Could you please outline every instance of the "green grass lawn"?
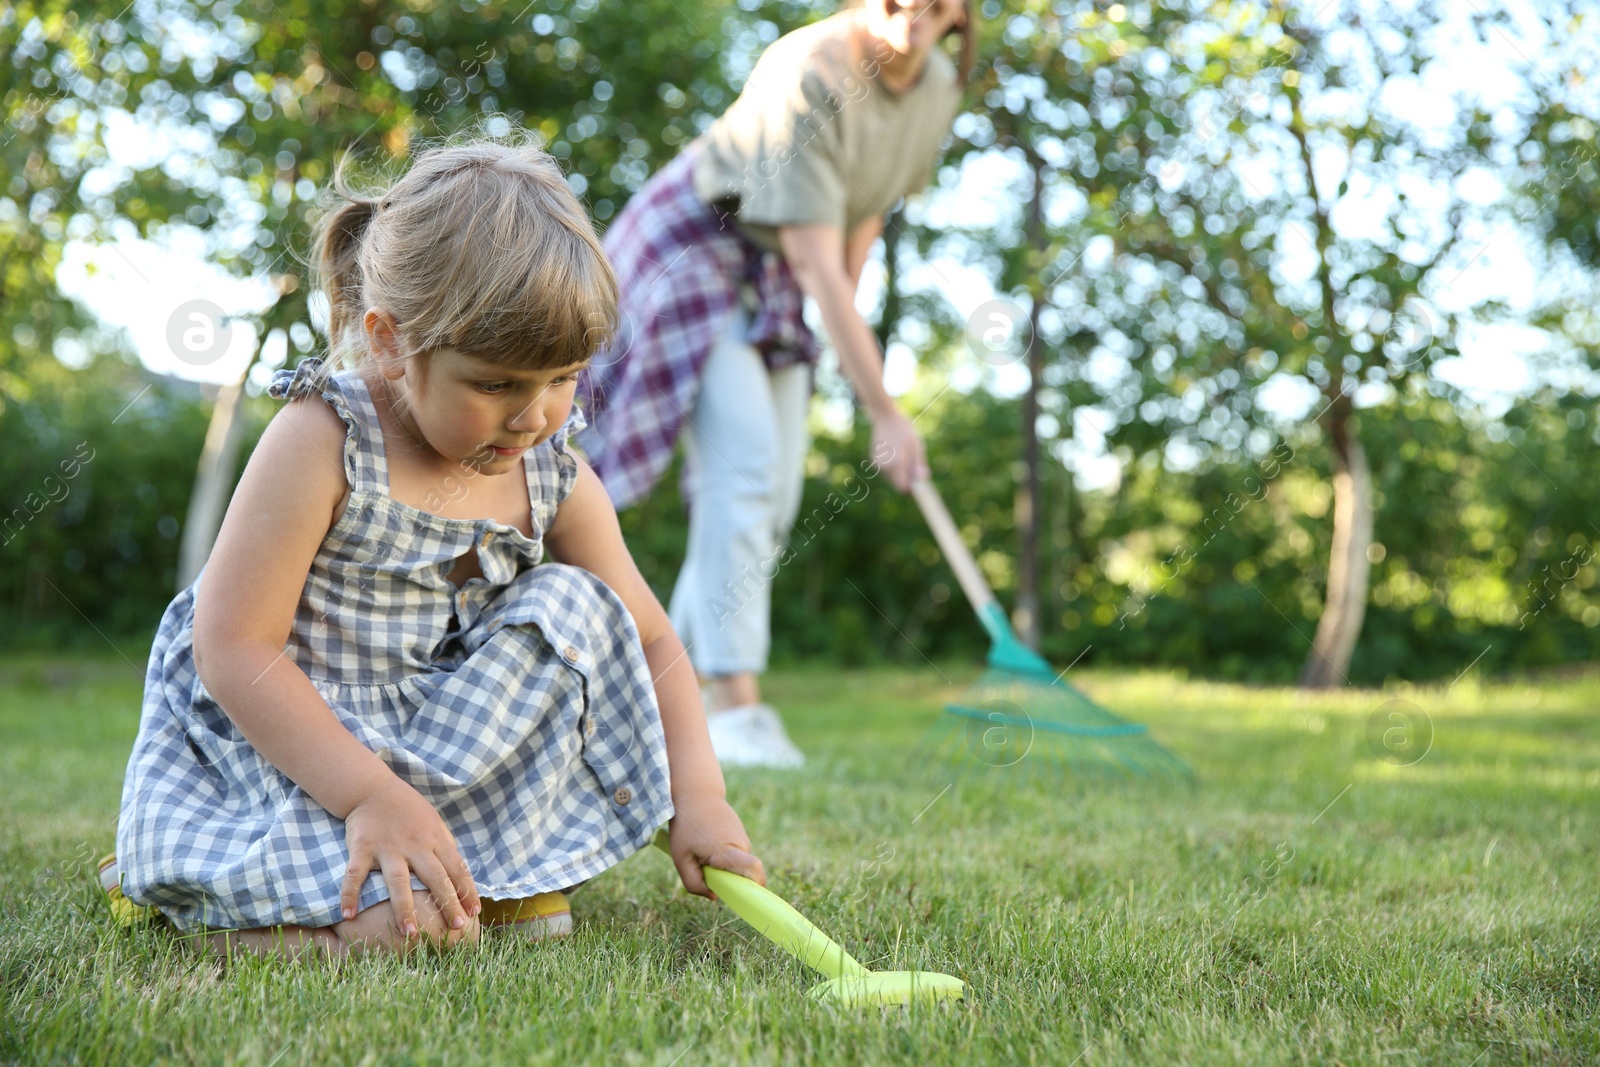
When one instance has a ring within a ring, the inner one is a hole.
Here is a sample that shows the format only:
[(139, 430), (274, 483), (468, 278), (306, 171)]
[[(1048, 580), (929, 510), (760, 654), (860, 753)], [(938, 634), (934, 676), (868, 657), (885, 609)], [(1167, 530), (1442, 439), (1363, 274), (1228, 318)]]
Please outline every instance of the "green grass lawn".
[[(969, 983), (966, 1001), (928, 1008), (845, 1010), (805, 999), (814, 977), (752, 933), (722, 906), (685, 895), (664, 857), (648, 849), (575, 895), (576, 935), (551, 946), (487, 943), (473, 952), (328, 965), (196, 962), (158, 931), (122, 932), (111, 925), (89, 881), (93, 858), (110, 847), (125, 760), (138, 723), (139, 671), (121, 660), (15, 663), (0, 670), (0, 1063), (680, 1063), (770, 1062), (887, 1063), (1589, 1063), (1600, 1061), (1600, 680), (1318, 695), (1187, 682), (1163, 675), (1073, 673), (1101, 702), (1150, 728), (1195, 768), (1197, 787), (1051, 785), (1046, 737), (1011, 771), (969, 774), (952, 787), (947, 766), (918, 757), (916, 746), (952, 690), (937, 670), (853, 672), (819, 668), (773, 675), (768, 689), (812, 760), (803, 772), (731, 773), (730, 791), (778, 890), (871, 967), (949, 971)], [(1409, 764), (1381, 746), (1387, 700), (1409, 699), (1432, 721), (1432, 748)]]

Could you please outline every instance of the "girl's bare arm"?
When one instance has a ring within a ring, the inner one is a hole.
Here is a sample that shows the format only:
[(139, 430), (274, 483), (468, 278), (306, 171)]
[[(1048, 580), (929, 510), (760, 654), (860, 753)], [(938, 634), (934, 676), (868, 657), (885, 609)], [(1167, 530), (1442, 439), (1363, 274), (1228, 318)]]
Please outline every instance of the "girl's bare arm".
[(578, 479), (546, 535), (546, 545), (555, 560), (581, 567), (596, 575), (619, 596), (635, 622), (654, 683), (668, 753), (672, 797), (679, 816), (673, 820), (673, 858), (688, 890), (709, 896), (698, 866), (703, 861), (766, 882), (760, 861), (750, 854), (748, 835), (726, 801), (725, 783), (710, 741), (693, 667), (662, 606), (639, 572), (623, 540), (614, 509), (601, 482), (587, 463), (580, 459)]
[[(351, 913), (356, 899), (348, 883), (363, 880), (373, 865), (383, 867), (402, 924), (411, 917), (409, 877), (399, 877), (402, 861), (430, 887), (450, 922), (466, 907), (476, 911), (477, 897), (448, 831), (430, 805), (342, 725), (301, 669), (283, 653), (312, 562), (344, 497), (344, 423), (318, 398), (289, 403), (271, 422), (251, 458), (231, 502), (196, 593), (193, 652), (201, 681), (256, 751), (346, 825), (352, 854), (344, 909)], [(351, 816), (365, 805), (362, 819)]]

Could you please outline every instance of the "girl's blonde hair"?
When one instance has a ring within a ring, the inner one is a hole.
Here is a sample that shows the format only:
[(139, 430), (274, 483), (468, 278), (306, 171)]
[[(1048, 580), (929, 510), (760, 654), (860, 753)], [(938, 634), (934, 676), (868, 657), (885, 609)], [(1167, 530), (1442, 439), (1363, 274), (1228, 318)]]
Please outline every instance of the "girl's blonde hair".
[(342, 159), (335, 175), (333, 203), (317, 224), (314, 241), (316, 282), (327, 298), (330, 354), (336, 363), (358, 363), (370, 356), (362, 323), (367, 307), (383, 307), (395, 317), (411, 355), (425, 355), (444, 346), (519, 370), (549, 370), (582, 362), (609, 339), (615, 327), (617, 294), (615, 278), (587, 215), (555, 160), (527, 133), (518, 139), (479, 139), (423, 150), (404, 175), (385, 190), (355, 191), (348, 178), (350, 158)]

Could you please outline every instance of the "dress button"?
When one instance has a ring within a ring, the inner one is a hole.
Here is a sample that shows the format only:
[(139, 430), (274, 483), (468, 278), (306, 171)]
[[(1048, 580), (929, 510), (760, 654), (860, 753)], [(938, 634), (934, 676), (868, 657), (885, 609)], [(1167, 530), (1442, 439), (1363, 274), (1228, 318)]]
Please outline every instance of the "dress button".
[(494, 535), (492, 531), (485, 532), (480, 542), (480, 547), (487, 548), (493, 539)]
[(595, 725), (592, 716), (585, 720), (583, 731), (584, 737), (592, 737), (597, 729)]
[(563, 652), (564, 658), (571, 663), (577, 663), (580, 657), (579, 651), (574, 646), (568, 646)]
[(631, 791), (628, 787), (624, 786), (617, 789), (613, 795), (614, 801), (619, 805), (626, 806), (631, 800), (633, 795)]

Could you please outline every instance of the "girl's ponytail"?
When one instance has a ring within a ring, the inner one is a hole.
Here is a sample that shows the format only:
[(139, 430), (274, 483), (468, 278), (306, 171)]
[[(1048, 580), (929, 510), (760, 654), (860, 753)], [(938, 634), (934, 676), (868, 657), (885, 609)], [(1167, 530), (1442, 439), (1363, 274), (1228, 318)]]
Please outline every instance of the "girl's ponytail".
[(314, 245), (317, 250), (315, 269), (319, 287), (328, 299), (328, 333), (331, 355), (337, 358), (361, 349), (349, 347), (356, 341), (348, 333), (359, 332), (365, 310), (363, 273), (360, 260), (363, 239), (380, 206), (380, 200), (361, 195), (348, 184), (345, 177), (345, 165), (342, 161), (334, 176), (333, 189), (337, 204), (318, 221)]
[(337, 168), (312, 246), (317, 287), (328, 302), (329, 357), (332, 365), (360, 365), (372, 356), (361, 322), (368, 308), (384, 308), (398, 323), (406, 357), (423, 358), (444, 347), (509, 367), (540, 370), (573, 366), (588, 359), (608, 337), (616, 318), (616, 283), (599, 241), (558, 163), (539, 146), (537, 134), (524, 130), (492, 137), (473, 135), (420, 152), (407, 171), (393, 182), (356, 187), (347, 177), (348, 155)]

